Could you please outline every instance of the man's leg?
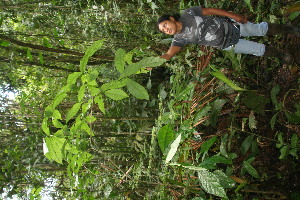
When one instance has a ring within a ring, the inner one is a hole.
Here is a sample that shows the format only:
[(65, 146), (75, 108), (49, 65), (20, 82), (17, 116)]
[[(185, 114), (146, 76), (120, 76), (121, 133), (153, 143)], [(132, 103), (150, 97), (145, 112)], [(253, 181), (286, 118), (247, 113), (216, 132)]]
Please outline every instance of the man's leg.
[(266, 46), (263, 44), (251, 41), (246, 40), (241, 38), (237, 44), (222, 50), (232, 50), (232, 48), (235, 53), (248, 54), (257, 56), (276, 57), (282, 60), (287, 63), (292, 62), (292, 56), (288, 53), (282, 50), (270, 46)]

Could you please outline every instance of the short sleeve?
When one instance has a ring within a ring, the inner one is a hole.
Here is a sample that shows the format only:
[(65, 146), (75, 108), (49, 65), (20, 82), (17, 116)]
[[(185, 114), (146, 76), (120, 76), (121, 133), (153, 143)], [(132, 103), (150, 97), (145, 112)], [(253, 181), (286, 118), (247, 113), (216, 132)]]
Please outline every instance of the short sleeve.
[(200, 6), (194, 6), (196, 7), (192, 7), (187, 9), (183, 12), (183, 14), (187, 14), (195, 16), (202, 16), (202, 7)]

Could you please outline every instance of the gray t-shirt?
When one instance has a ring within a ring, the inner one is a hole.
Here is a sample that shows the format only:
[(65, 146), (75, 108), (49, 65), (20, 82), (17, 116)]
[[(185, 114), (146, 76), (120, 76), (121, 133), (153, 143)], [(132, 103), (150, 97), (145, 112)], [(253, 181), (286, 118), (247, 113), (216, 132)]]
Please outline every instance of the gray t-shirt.
[(182, 29), (180, 33), (174, 35), (174, 40), (173, 38), (172, 46), (177, 46), (182, 47), (187, 44), (200, 44), (200, 45), (216, 47), (220, 48), (224, 48), (228, 47), (230, 38), (233, 31), (236, 27), (230, 22), (224, 18), (211, 16), (203, 16), (201, 6), (196, 6), (198, 7), (193, 7), (185, 10), (181, 15), (179, 21), (182, 22)]

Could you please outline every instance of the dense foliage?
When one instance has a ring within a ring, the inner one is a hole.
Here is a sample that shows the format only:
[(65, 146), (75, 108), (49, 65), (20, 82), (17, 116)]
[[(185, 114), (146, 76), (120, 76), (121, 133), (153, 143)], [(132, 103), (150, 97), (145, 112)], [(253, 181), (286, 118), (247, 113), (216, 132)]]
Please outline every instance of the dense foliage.
[[(283, 64), (276, 58), (260, 58), (220, 51), (193, 45), (186, 48), (174, 59), (168, 62), (157, 57), (168, 49), (170, 38), (162, 35), (155, 29), (156, 17), (167, 12), (175, 13), (194, 5), (220, 8), (247, 15), (249, 20), (299, 25), (299, 1), (267, 1), (263, 0), (225, 1), (208, 0), (204, 1), (134, 0), (119, 1), (83, 0), (73, 1), (46, 0), (36, 1), (18, 0), (14, 1), (1, 1), (0, 28), (1, 74), (0, 78), (1, 92), (1, 159), (0, 186), (3, 199), (155, 199), (192, 199), (196, 200), (215, 199), (299, 199), (300, 102), (299, 83), (299, 63)], [(287, 35), (255, 39), (285, 49), (298, 49), (300, 39)]]

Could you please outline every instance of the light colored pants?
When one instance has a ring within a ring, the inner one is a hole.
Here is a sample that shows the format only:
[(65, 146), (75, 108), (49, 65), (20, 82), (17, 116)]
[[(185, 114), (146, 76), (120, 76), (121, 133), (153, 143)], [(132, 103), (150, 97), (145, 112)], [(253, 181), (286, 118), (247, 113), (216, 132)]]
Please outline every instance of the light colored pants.
[[(243, 39), (239, 39), (239, 41), (237, 44), (224, 49), (222, 50), (231, 50), (233, 49), (235, 53), (248, 54), (250, 54), (258, 56), (263, 56), (265, 52), (265, 45), (260, 43), (255, 42)], [(240, 25), (240, 32), (241, 36), (247, 37), (250, 36), (265, 36), (268, 30), (268, 23), (264, 22), (256, 24), (254, 24), (250, 22), (246, 24), (237, 23)]]

